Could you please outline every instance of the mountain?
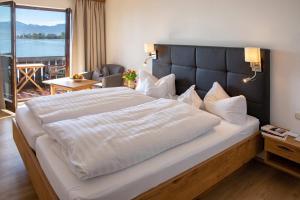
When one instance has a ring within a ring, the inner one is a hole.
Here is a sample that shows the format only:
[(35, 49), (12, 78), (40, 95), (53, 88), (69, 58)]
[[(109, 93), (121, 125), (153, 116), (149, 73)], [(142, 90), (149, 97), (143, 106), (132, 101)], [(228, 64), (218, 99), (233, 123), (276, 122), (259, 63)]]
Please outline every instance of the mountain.
[[(65, 32), (65, 24), (59, 24), (52, 26), (40, 25), (26, 24), (17, 21), (16, 24), (16, 33), (17, 35), (28, 34), (36, 33), (51, 34), (59, 35), (63, 32)], [(0, 32), (4, 32), (5, 30), (9, 29), (10, 25), (8, 22), (0, 22)]]
[(59, 35), (60, 34), (63, 32), (65, 32), (65, 24), (59, 24), (52, 26), (41, 25), (37, 25), (29, 24), (29, 25), (19, 22), (16, 23), (16, 27), (17, 35), (19, 35), (33, 33), (53, 34)]

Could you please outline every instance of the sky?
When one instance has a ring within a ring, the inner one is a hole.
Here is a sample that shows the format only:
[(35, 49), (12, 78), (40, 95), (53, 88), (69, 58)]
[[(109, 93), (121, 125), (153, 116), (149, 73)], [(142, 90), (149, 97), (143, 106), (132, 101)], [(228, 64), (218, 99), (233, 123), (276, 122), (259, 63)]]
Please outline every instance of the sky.
[[(65, 24), (65, 20), (66, 14), (63, 12), (58, 12), (41, 10), (37, 10), (25, 9), (17, 8), (16, 11), (16, 21), (18, 21), (27, 24), (44, 25), (53, 26), (51, 25), (61, 24)], [(1, 6), (0, 9), (0, 22), (6, 22), (10, 20), (10, 8), (8, 7)]]
[(34, 10), (17, 8), (16, 11), (16, 20), (23, 23), (28, 24), (41, 25), (45, 25), (50, 26), (60, 24), (65, 24), (65, 20), (66, 14), (63, 12), (57, 12), (41, 10)]
[(0, 9), (0, 22), (5, 22), (9, 21), (11, 17), (10, 14), (10, 7), (5, 6), (1, 6)]

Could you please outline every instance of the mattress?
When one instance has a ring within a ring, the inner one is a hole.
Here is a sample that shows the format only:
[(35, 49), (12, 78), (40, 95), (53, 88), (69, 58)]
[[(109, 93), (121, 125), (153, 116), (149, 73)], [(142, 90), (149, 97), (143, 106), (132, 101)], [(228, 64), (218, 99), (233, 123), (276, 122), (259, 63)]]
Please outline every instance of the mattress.
[(31, 148), (35, 150), (35, 146), (36, 140), (39, 136), (41, 136), (45, 134), (45, 131), (43, 130), (41, 125), (36, 119), (33, 115), (32, 113), (26, 105), (21, 105), (23, 106), (18, 107), (16, 113), (16, 121), (23, 134)]
[(206, 134), (201, 136), (194, 140), (171, 149), (141, 163), (115, 173), (90, 179), (85, 181), (81, 181), (70, 171), (65, 162), (61, 159), (60, 154), (59, 145), (53, 140), (46, 135), (42, 136), (37, 139), (36, 150), (38, 160), (50, 183), (60, 199), (64, 200), (71, 199), (85, 199), (89, 200), (96, 199), (100, 200), (115, 199), (131, 199), (144, 192), (160, 184), (219, 153), (249, 136), (258, 131), (259, 127), (259, 122), (255, 117), (248, 116), (247, 123), (242, 126), (236, 125), (223, 121), (217, 126)]

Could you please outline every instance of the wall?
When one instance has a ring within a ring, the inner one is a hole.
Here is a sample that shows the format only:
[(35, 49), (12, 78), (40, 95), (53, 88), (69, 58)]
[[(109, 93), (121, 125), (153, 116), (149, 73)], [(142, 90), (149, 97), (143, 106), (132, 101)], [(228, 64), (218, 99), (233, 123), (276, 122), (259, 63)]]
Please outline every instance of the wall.
[[(68, 8), (72, 8), (75, 1), (76, 0), (13, 0), (15, 1), (17, 5), (28, 5), (40, 7), (56, 8), (63, 9)], [(0, 2), (4, 2), (9, 0), (0, 0)]]
[[(244, 0), (228, 0), (224, 1), (216, 0), (122, 0), (106, 0), (107, 51), (107, 59), (109, 63), (119, 63), (131, 68), (141, 68), (145, 55), (143, 48), (143, 44), (147, 42), (178, 44), (205, 45), (216, 46), (235, 46), (239, 47), (248, 46), (255, 46), (272, 49), (271, 62), (271, 119), (272, 123), (300, 132), (300, 121), (297, 121), (294, 116), (296, 111), (300, 111), (300, 27), (299, 23), (300, 15), (300, 0), (254, 0), (250, 1)], [(150, 64), (146, 69), (151, 71)]]

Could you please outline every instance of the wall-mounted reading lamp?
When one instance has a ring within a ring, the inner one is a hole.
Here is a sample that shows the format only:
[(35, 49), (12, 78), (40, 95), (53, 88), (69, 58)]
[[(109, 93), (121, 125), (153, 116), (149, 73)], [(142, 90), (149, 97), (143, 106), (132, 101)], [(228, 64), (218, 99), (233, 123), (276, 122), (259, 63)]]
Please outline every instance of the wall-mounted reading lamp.
[(145, 44), (144, 45), (144, 49), (147, 54), (147, 57), (144, 62), (144, 65), (148, 65), (147, 64), (150, 59), (157, 59), (156, 51), (154, 45), (155, 44), (149, 43)]
[(251, 77), (249, 77), (242, 80), (244, 81), (242, 82), (247, 83), (251, 81), (255, 80), (255, 78), (257, 74), (257, 72), (262, 72), (261, 63), (261, 53), (260, 48), (248, 47), (247, 46), (244, 50), (245, 54), (245, 60), (246, 62), (250, 62), (250, 66), (254, 72), (254, 75)]

